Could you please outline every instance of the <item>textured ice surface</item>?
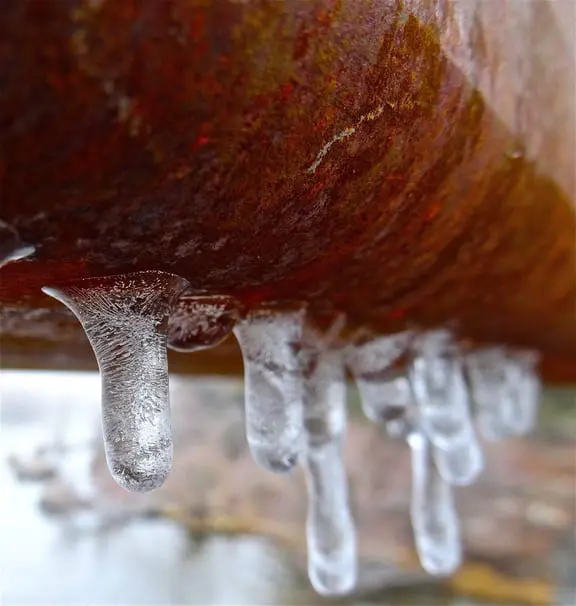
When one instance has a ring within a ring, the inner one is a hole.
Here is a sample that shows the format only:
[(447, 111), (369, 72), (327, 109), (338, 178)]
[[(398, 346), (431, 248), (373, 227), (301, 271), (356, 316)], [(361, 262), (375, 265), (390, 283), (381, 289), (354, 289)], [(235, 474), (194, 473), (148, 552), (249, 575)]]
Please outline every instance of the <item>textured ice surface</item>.
[(298, 353), (302, 332), (304, 310), (256, 310), (249, 313), (246, 318), (235, 326), (234, 331), (241, 348), (244, 362), (245, 390), (245, 408), (247, 440), (254, 459), (265, 468), (278, 473), (285, 473), (291, 470), (297, 462), (303, 446), (303, 380)]
[(536, 371), (537, 355), (531, 352), (515, 351), (495, 347), (476, 350), (466, 356), (466, 365), (473, 398), (476, 405), (476, 418), (481, 433), (487, 440), (494, 440), (513, 435), (522, 435), (531, 431), (536, 424), (540, 394), (540, 383)]
[(357, 571), (357, 553), (355, 527), (349, 507), (347, 481), (341, 450), (346, 424), (346, 390), (342, 350), (335, 349), (315, 330), (308, 325), (305, 330), (300, 357), (304, 377), (303, 400), (304, 404), (305, 452), (303, 460), (308, 492), (307, 540), (308, 544), (308, 572), (312, 585), (322, 595), (339, 595), (349, 592), (356, 585)]
[(20, 260), (33, 254), (35, 250), (33, 246), (25, 243), (21, 239), (16, 229), (12, 226), (1, 220), (0, 221), (0, 267), (14, 261)]
[(458, 517), (454, 506), (452, 488), (440, 474), (432, 456), (430, 444), (426, 437), (418, 432), (414, 432), (407, 438), (412, 454), (412, 490), (411, 517), (416, 546), (422, 566), (429, 573), (435, 575), (448, 575), (457, 569), (461, 562), (462, 554)]
[(441, 331), (434, 331), (420, 336), (414, 345), (415, 355), (409, 367), (409, 375), (413, 393), (418, 409), (419, 424), (424, 434), (430, 441), (433, 447), (433, 454), (439, 470), (444, 479), (453, 484), (464, 485), (474, 481), (483, 468), (483, 456), (474, 430), (469, 403), (468, 391), (464, 376), (461, 358), (448, 333)]
[(188, 352), (216, 346), (230, 335), (235, 325), (242, 315), (242, 309), (240, 303), (230, 296), (204, 296), (184, 293), (179, 299), (168, 321), (168, 347), (175, 350)]
[(167, 320), (172, 306), (181, 291), (189, 285), (186, 281), (175, 275), (152, 271), (77, 281), (63, 286), (43, 290), (69, 307), (81, 322), (94, 351), (100, 368), (102, 387), (102, 413), (105, 448), (110, 471), (120, 486), (132, 491), (148, 491), (160, 486), (170, 471), (172, 459), (172, 443), (168, 388), (168, 373), (166, 343)]

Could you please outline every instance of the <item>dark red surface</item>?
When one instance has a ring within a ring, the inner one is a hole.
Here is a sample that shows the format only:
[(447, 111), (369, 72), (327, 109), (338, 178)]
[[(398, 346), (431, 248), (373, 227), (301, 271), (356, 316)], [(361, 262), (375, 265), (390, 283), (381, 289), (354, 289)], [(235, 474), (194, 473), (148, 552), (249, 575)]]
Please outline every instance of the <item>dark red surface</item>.
[[(19, 228), (22, 238), (38, 247), (34, 259), (2, 268), (3, 352), (6, 359), (28, 349), (32, 358), (41, 347), (72, 350), (79, 337), (73, 320), (40, 292), (40, 287), (75, 278), (154, 269), (180, 274), (195, 287), (211, 293), (237, 294), (248, 305), (277, 299), (304, 299), (319, 307), (345, 310), (352, 325), (365, 325), (379, 332), (452, 322), (464, 337), (532, 346), (559, 357), (576, 372), (575, 210), (559, 188), (523, 157), (522, 148), (442, 51), (435, 25), (403, 10), (402, 4), (378, 0), (209, 2), (182, 0), (146, 1), (4, 0), (0, 16), (0, 145), (1, 217)], [(320, 152), (333, 141), (314, 171)]]

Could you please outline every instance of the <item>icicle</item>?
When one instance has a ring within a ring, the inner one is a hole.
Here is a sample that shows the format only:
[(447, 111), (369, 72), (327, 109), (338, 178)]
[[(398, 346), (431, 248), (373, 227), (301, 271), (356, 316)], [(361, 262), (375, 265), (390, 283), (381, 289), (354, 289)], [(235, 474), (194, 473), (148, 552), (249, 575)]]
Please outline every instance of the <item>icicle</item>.
[(303, 463), (307, 482), (308, 496), (307, 536), (308, 548), (308, 573), (313, 587), (322, 595), (343, 595), (355, 587), (357, 575), (357, 559), (355, 526), (349, 508), (347, 482), (341, 450), (346, 424), (346, 389), (343, 363), (341, 351), (331, 348), (331, 344), (316, 331), (308, 325), (305, 330), (303, 345), (300, 355), (304, 377), (304, 418), (306, 445), (306, 453)]
[(166, 344), (167, 319), (172, 305), (181, 291), (189, 285), (185, 280), (175, 275), (154, 271), (81, 280), (62, 286), (42, 290), (63, 303), (73, 311), (81, 323), (94, 350), (100, 369), (102, 385), (102, 417), (107, 460), (111, 472), (118, 484), (131, 491), (148, 491), (160, 486), (170, 471), (172, 459), (172, 442), (168, 390), (168, 374)]
[(458, 518), (453, 499), (452, 488), (439, 472), (433, 456), (433, 448), (421, 430), (420, 425), (419, 411), (414, 402), (411, 391), (406, 386), (408, 379), (404, 376), (398, 374), (381, 384), (383, 391), (393, 396), (394, 408), (390, 405), (385, 409), (388, 414), (394, 409), (394, 416), (383, 417), (379, 420), (386, 428), (389, 434), (406, 440), (411, 448), (412, 460), (412, 489), (411, 518), (415, 541), (421, 564), (426, 571), (435, 575), (447, 575), (454, 571), (461, 563), (461, 548)]
[(448, 575), (457, 569), (462, 559), (459, 524), (453, 501), (452, 487), (443, 479), (436, 467), (428, 440), (420, 432), (414, 432), (407, 438), (411, 448), (413, 481), (411, 511), (411, 517), (416, 546), (422, 566), (428, 573), (436, 575)]
[(483, 458), (470, 415), (467, 388), (464, 377), (460, 357), (452, 344), (449, 333), (442, 331), (434, 331), (420, 336), (415, 345), (416, 354), (409, 368), (410, 381), (417, 406), (422, 430), (434, 447), (433, 452), (437, 466), (444, 479), (453, 484), (464, 485), (472, 483), (483, 468)]
[(496, 440), (509, 436), (510, 432), (504, 413), (504, 408), (507, 397), (506, 391), (507, 373), (507, 361), (504, 348), (485, 348), (466, 354), (466, 368), (473, 400), (476, 406), (476, 419), (480, 433), (488, 440)]
[(188, 352), (216, 346), (232, 333), (233, 328), (242, 315), (242, 309), (240, 303), (230, 296), (210, 296), (184, 293), (178, 300), (175, 308), (168, 321), (168, 347), (177, 351)]
[(538, 359), (537, 353), (528, 351), (508, 350), (505, 366), (506, 388), (506, 397), (502, 403), (504, 423), (512, 435), (526, 435), (536, 427), (540, 394), (540, 382), (535, 369)]
[(379, 422), (388, 414), (387, 409), (395, 406), (394, 398), (401, 397), (405, 394), (394, 393), (396, 389), (402, 389), (401, 385), (392, 385), (388, 383), (390, 376), (389, 368), (405, 351), (412, 336), (410, 331), (384, 337), (380, 337), (366, 343), (349, 347), (346, 353), (346, 361), (360, 393), (363, 410), (366, 416), (374, 422)]
[(540, 393), (540, 384), (535, 369), (537, 355), (532, 352), (522, 351), (509, 351), (503, 348), (494, 347), (477, 350), (469, 353), (466, 358), (467, 371), (476, 408), (476, 415), (480, 431), (487, 440), (494, 440), (513, 435), (522, 435), (531, 431), (536, 423)]
[(383, 380), (380, 385), (382, 401), (384, 405), (382, 412), (379, 418), (374, 420), (383, 424), (388, 434), (392, 437), (406, 437), (409, 432), (409, 419), (413, 420), (414, 410), (414, 402), (409, 382), (403, 371), (399, 371), (395, 376), (391, 376), (388, 380)]
[(265, 468), (278, 473), (286, 473), (294, 467), (302, 450), (303, 442), (302, 377), (300, 369), (297, 350), (300, 344), (304, 309), (290, 310), (257, 310), (250, 312), (244, 320), (235, 326), (234, 331), (243, 353), (245, 381), (245, 408), (247, 439), (254, 459)]
[(34, 246), (24, 243), (21, 239), (16, 229), (0, 219), (0, 268), (11, 262), (19, 260), (32, 255), (35, 251)]

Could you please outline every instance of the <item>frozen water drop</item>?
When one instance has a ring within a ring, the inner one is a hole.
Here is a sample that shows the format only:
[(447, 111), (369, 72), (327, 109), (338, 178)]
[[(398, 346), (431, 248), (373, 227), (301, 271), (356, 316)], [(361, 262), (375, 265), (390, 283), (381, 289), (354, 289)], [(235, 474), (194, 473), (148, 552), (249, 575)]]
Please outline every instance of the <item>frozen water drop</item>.
[(235, 326), (234, 331), (243, 353), (245, 382), (245, 409), (247, 440), (253, 456), (260, 465), (276, 473), (287, 473), (294, 467), (302, 450), (303, 442), (302, 377), (298, 356), (298, 349), (302, 333), (303, 309), (279, 310), (255, 310), (249, 313), (246, 318)]
[(342, 352), (321, 341), (322, 337), (311, 328), (306, 328), (300, 357), (304, 376), (303, 398), (306, 451), (303, 463), (308, 489), (307, 539), (308, 545), (308, 573), (312, 584), (318, 593), (332, 596), (346, 594), (355, 587), (357, 576), (357, 555), (355, 526), (349, 507), (347, 481), (341, 450), (346, 424), (346, 390)]
[(179, 299), (168, 321), (168, 347), (177, 351), (189, 352), (216, 346), (232, 333), (233, 328), (242, 315), (241, 304), (233, 298), (228, 296), (209, 296), (184, 293)]
[(453, 500), (452, 488), (441, 475), (436, 467), (429, 443), (425, 436), (418, 432), (413, 432), (408, 439), (412, 454), (412, 490), (411, 517), (416, 546), (421, 564), (426, 571), (434, 575), (447, 575), (455, 571), (460, 565), (462, 558), (459, 523)]
[(346, 353), (346, 362), (354, 378), (360, 394), (364, 413), (370, 420), (380, 423), (388, 414), (392, 414), (398, 403), (405, 401), (408, 395), (409, 385), (406, 381), (390, 382), (390, 367), (406, 350), (412, 335), (409, 331), (383, 337), (379, 337), (363, 344), (351, 346)]
[(19, 260), (32, 255), (35, 251), (34, 246), (24, 243), (21, 239), (16, 229), (4, 221), (0, 220), (0, 268), (11, 262)]
[(58, 287), (43, 288), (44, 292), (59, 300), (72, 310), (82, 325), (95, 353), (100, 370), (102, 386), (102, 415), (106, 456), (110, 470), (117, 483), (128, 490), (143, 492), (159, 487), (170, 472), (172, 457), (172, 443), (168, 388), (168, 371), (166, 345), (166, 329), (169, 312), (178, 295), (189, 283), (175, 275), (154, 271), (131, 274), (81, 280)]
[(468, 393), (460, 357), (451, 342), (450, 336), (442, 331), (434, 331), (422, 335), (415, 344), (416, 354), (409, 367), (409, 375), (413, 393), (418, 409), (418, 415), (422, 430), (434, 447), (434, 456), (440, 472), (444, 478), (452, 484), (465, 485), (474, 481), (483, 468), (483, 456), (474, 429), (470, 413)]

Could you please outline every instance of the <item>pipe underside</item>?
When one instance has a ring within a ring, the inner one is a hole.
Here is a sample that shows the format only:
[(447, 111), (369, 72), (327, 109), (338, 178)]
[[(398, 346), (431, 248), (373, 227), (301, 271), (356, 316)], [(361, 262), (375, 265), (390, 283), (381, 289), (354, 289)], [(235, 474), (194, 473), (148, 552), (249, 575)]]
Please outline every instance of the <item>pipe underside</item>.
[[(518, 2), (518, 14), (490, 13), (489, 2), (467, 3), (466, 9), (449, 0), (409, 1), (356, 0), (292, 2), (168, 0), (164, 2), (7, 0), (0, 16), (0, 148), (1, 218), (17, 228), (23, 240), (37, 247), (34, 256), (1, 269), (2, 366), (88, 367), (93, 356), (74, 317), (40, 292), (41, 287), (75, 279), (155, 269), (180, 275), (200, 291), (234, 295), (248, 306), (279, 300), (307, 300), (313, 308), (345, 311), (350, 328), (365, 327), (376, 333), (450, 324), (462, 339), (535, 348), (544, 352), (543, 377), (558, 381), (576, 379), (575, 158), (574, 44), (551, 2)], [(239, 368), (237, 351), (229, 341), (217, 349), (177, 360), (170, 369), (201, 372), (236, 372)], [(502, 33), (512, 23), (524, 47)], [(565, 10), (574, 12), (574, 4), (562, 1)], [(514, 53), (525, 58), (516, 66)]]

